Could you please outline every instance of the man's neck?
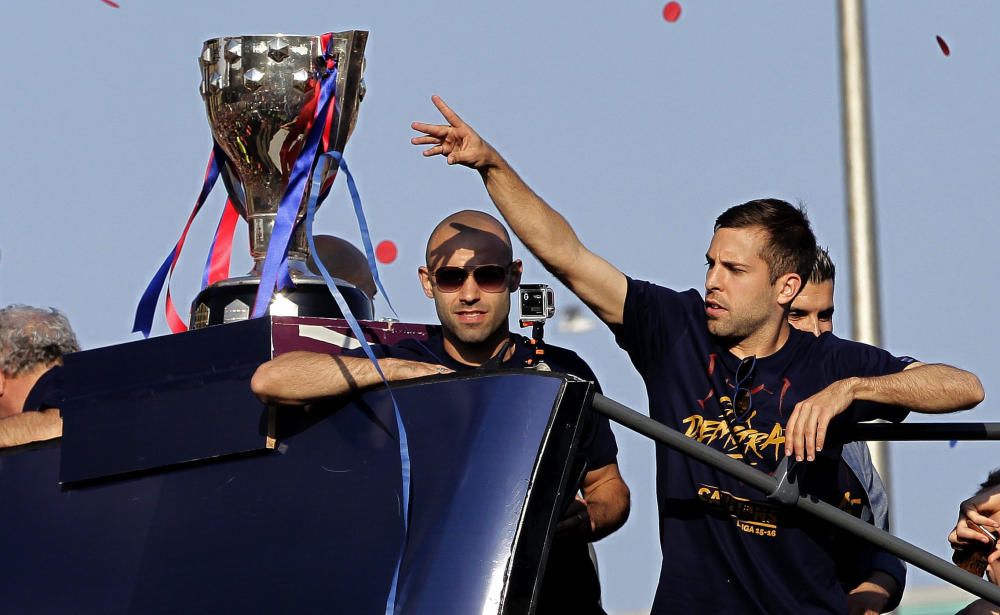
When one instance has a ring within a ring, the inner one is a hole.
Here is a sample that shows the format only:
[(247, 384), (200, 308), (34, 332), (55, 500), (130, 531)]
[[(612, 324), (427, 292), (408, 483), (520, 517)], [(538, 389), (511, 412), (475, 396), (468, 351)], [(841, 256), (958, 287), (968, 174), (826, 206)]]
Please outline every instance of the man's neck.
[(749, 336), (728, 346), (729, 351), (738, 358), (742, 359), (751, 355), (762, 358), (772, 355), (779, 351), (789, 339), (790, 327), (785, 320), (769, 323)]
[[(443, 343), (445, 351), (453, 360), (466, 365), (477, 367), (487, 362), (497, 354), (511, 335), (504, 329), (499, 330), (486, 340), (475, 344), (467, 344), (455, 338), (447, 331), (442, 328), (443, 338)], [(503, 361), (507, 360), (514, 354), (514, 347), (511, 343), (504, 353)]]

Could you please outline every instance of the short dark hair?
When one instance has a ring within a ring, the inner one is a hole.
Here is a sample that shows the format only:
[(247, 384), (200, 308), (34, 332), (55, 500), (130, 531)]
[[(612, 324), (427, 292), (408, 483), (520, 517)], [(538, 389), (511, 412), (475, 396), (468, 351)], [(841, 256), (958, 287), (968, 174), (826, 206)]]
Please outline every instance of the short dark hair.
[(997, 486), (1000, 485), (1000, 468), (999, 468), (992, 471), (985, 482), (981, 483), (980, 488), (977, 492), (977, 494)]
[(818, 284), (827, 281), (835, 282), (835, 266), (830, 257), (827, 249), (822, 247), (817, 247), (815, 262), (808, 281), (811, 283)]
[(816, 257), (816, 241), (804, 209), (779, 199), (768, 198), (753, 200), (730, 208), (717, 218), (714, 231), (724, 228), (741, 228), (760, 227), (767, 233), (768, 239), (759, 256), (767, 263), (772, 283), (784, 274), (793, 272), (798, 274), (804, 282), (809, 279)]

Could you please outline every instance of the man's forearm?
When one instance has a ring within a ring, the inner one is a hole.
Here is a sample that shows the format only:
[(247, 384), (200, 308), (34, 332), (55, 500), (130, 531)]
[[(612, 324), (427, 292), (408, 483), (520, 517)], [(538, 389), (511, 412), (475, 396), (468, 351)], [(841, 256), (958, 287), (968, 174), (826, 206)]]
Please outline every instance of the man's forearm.
[(978, 377), (969, 372), (943, 364), (923, 364), (889, 375), (874, 377), (861, 377), (852, 379), (852, 390), (855, 400), (873, 402), (903, 407), (922, 413), (942, 413), (972, 408), (984, 399), (984, 392)]
[(585, 247), (565, 218), (551, 207), (528, 186), (505, 160), (495, 150), (488, 165), (479, 169), (491, 198), (516, 235), (551, 273), (559, 279), (607, 324), (622, 323), (627, 284), (624, 274), (608, 262)]
[(849, 610), (851, 614), (883, 613), (893, 608), (899, 603), (896, 595), (899, 591), (898, 585), (892, 575), (874, 569), (868, 579), (850, 591), (848, 598)]
[(479, 170), (486, 188), (492, 200), (513, 231), (546, 268), (558, 277), (563, 277), (572, 263), (578, 259), (578, 254), (584, 247), (568, 222), (529, 187), (504, 158), (495, 152), (489, 165)]
[[(583, 489), (584, 498), (587, 503), (587, 512), (591, 522), (591, 534), (588, 538), (589, 541), (596, 541), (612, 533), (624, 525), (630, 513), (630, 492), (626, 484), (621, 477), (616, 464), (612, 464), (588, 474)], [(591, 479), (588, 485), (587, 478)]]
[(27, 412), (0, 419), (0, 448), (9, 447), (56, 438), (62, 436), (62, 420), (58, 410), (53, 409), (42, 411)]
[[(299, 351), (281, 355), (261, 365), (255, 373), (251, 381), (251, 389), (263, 402), (291, 405), (302, 405), (319, 399), (336, 397), (367, 388), (381, 383), (381, 378), (374, 366), (367, 358), (337, 356)], [(411, 363), (382, 358), (380, 365), (389, 380), (402, 379), (395, 369), (396, 363)]]
[(293, 405), (300, 405), (319, 399), (339, 396), (371, 385), (379, 381), (379, 377), (373, 365), (366, 359), (336, 356), (307, 352), (291, 352), (277, 357), (261, 365), (254, 374), (251, 383), (251, 389), (263, 402)]
[(630, 513), (629, 492), (623, 481), (619, 480), (616, 485), (609, 485), (604, 491), (611, 497), (600, 497), (596, 500), (592, 499), (587, 501), (588, 514), (592, 523), (592, 534), (589, 541), (597, 541), (616, 531), (623, 526)]

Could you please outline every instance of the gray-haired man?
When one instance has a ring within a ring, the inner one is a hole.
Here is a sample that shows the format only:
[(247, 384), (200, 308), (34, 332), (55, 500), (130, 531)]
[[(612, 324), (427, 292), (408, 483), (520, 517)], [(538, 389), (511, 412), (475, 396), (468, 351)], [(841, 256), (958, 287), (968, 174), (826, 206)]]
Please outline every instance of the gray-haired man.
[(24, 408), (29, 393), (41, 377), (55, 365), (61, 364), (63, 355), (81, 350), (67, 318), (55, 309), (44, 309), (22, 305), (11, 305), (0, 310), (0, 448), (60, 437), (63, 425), (57, 408)]

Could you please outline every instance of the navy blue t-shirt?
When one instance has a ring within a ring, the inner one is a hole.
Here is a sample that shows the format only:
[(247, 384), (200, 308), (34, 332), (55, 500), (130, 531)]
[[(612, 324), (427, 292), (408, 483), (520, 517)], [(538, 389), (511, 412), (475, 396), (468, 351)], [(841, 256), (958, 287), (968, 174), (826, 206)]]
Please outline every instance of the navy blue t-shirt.
[[(573, 613), (580, 615), (599, 615), (605, 613), (600, 605), (600, 585), (585, 542), (561, 539), (557, 537), (551, 547), (536, 611), (538, 615)], [(441, 327), (430, 327), (428, 340), (408, 339), (390, 346), (373, 345), (374, 355), (379, 358), (395, 358), (443, 365), (456, 371), (469, 371), (477, 368), (455, 361), (445, 350)], [(576, 464), (587, 472), (617, 462), (617, 445), (607, 417), (593, 412), (591, 421), (580, 447)], [(599, 392), (600, 386), (592, 370), (576, 353), (558, 346), (546, 345), (544, 359), (553, 372), (567, 373), (595, 383)], [(534, 357), (534, 348), (524, 336), (511, 333), (510, 338), (515, 350), (510, 359), (500, 364), (500, 368), (523, 368), (527, 360)], [(358, 349), (344, 353), (349, 356), (365, 356), (362, 350)]]
[[(735, 373), (741, 361), (709, 334), (703, 298), (695, 289), (681, 293), (645, 282), (629, 279), (622, 326), (616, 330), (619, 345), (626, 350), (646, 385), (651, 417), (762, 471), (772, 473), (784, 455), (784, 427), (796, 404), (836, 381), (852, 376), (874, 376), (899, 372), (914, 360), (895, 357), (880, 349), (825, 334), (819, 337), (790, 328), (789, 340), (773, 355), (757, 359), (751, 389), (752, 409), (748, 417), (738, 417), (733, 408)], [(703, 612), (752, 613), (846, 613), (846, 597), (838, 577), (834, 532), (831, 527), (795, 510), (770, 503), (762, 493), (721, 472), (662, 445), (657, 445), (657, 491), (663, 564), (652, 612), (656, 614)], [(799, 480), (803, 490), (835, 505), (842, 505), (840, 447), (828, 443), (814, 461), (805, 465)], [(892, 418), (902, 412), (885, 406), (856, 404), (834, 421)]]

